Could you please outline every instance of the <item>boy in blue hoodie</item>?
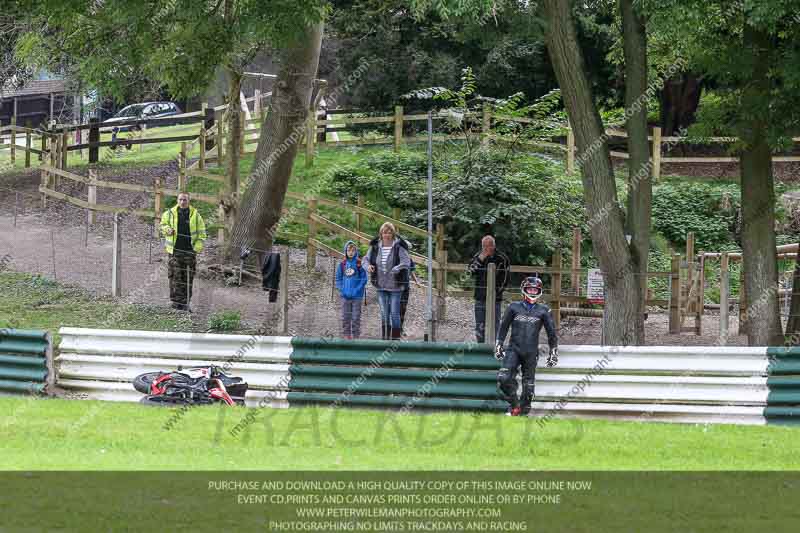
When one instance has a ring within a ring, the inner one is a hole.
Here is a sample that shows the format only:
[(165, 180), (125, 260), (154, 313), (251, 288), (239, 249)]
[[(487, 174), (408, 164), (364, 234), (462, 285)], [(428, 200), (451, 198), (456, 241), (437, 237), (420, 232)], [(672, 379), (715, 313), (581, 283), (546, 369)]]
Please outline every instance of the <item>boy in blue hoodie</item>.
[(359, 256), (357, 245), (352, 241), (348, 241), (344, 247), (345, 258), (340, 264), (336, 271), (336, 286), (339, 290), (342, 298), (342, 334), (345, 339), (356, 339), (360, 337), (361, 323), (361, 307), (368, 276)]

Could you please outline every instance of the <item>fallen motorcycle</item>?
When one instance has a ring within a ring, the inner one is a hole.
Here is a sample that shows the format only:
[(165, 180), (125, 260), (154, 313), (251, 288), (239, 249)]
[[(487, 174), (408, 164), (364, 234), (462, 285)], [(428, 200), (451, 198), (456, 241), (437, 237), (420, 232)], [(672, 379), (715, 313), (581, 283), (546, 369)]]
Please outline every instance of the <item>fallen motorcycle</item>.
[(186, 369), (179, 367), (177, 371), (167, 372), (152, 372), (141, 374), (134, 379), (133, 385), (136, 390), (146, 395), (139, 402), (150, 405), (197, 405), (212, 404), (221, 402), (230, 405), (244, 405), (244, 398), (249, 385), (240, 377), (228, 376), (220, 367), (212, 365), (201, 367), (194, 367)]

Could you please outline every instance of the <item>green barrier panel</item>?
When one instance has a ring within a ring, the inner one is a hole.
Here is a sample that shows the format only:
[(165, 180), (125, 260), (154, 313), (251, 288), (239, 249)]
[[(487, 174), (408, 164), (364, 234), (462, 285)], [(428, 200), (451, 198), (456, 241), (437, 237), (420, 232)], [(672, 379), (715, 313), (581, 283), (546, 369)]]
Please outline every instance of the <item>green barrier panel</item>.
[(34, 394), (39, 394), (44, 392), (45, 388), (45, 383), (36, 383), (21, 381), (0, 380), (0, 391), (7, 392)]
[(390, 367), (440, 368), (446, 365), (450, 368), (457, 369), (471, 369), (494, 370), (499, 369), (499, 363), (493, 357), (481, 355), (463, 355), (459, 356), (443, 354), (434, 354), (397, 352), (384, 354), (382, 352), (358, 351), (354, 350), (349, 352), (335, 350), (329, 351), (307, 351), (302, 348), (294, 348), (291, 357), (292, 364), (300, 363), (355, 365)]
[(444, 369), (426, 369), (374, 368), (367, 370), (368, 367), (358, 366), (344, 366), (324, 365), (314, 366), (298, 364), (291, 367), (289, 372), (294, 376), (335, 376), (356, 378), (368, 372), (370, 378), (386, 378), (415, 379), (425, 381), (434, 379), (441, 380), (451, 380), (495, 383), (497, 378), (497, 370), (487, 371), (448, 371)]
[(782, 357), (789, 358), (800, 359), (800, 347), (768, 347), (767, 350), (767, 355), (769, 358), (776, 357), (780, 358)]
[(31, 330), (0, 329), (0, 390), (5, 392), (40, 393), (44, 391), (48, 383), (52, 384), (53, 379), (50, 337), (47, 331)]
[(778, 405), (800, 405), (800, 390), (788, 390), (784, 389), (779, 391), (770, 391), (767, 398), (767, 406)]
[[(45, 367), (40, 370), (38, 370), (27, 368), (16, 368), (4, 365), (0, 367), (0, 379), (8, 379), (35, 382), (44, 382), (48, 373)], [(44, 367), (44, 361), (41, 366)]]
[(433, 382), (420, 380), (378, 379), (368, 378), (359, 383), (356, 379), (343, 378), (309, 377), (296, 377), (290, 381), (290, 390), (336, 391), (341, 393), (349, 389), (354, 394), (374, 393), (397, 394), (407, 394), (413, 396), (419, 392), (421, 394), (426, 390), (425, 396), (437, 396), (483, 398), (497, 398), (497, 386), (493, 383), (486, 384), (471, 382), (458, 383), (448, 382)]
[(407, 405), (425, 408), (451, 410), (496, 411), (505, 411), (508, 407), (508, 403), (498, 400), (455, 399), (451, 398), (416, 398), (408, 396), (394, 396), (362, 395), (354, 394), (347, 396), (336, 394), (296, 392), (289, 392), (287, 398), (290, 404), (327, 404), (336, 403), (344, 405), (370, 407), (400, 407)]
[(785, 361), (779, 359), (779, 360), (769, 365), (768, 372), (770, 376), (779, 375), (791, 375), (800, 374), (800, 360), (796, 361)]

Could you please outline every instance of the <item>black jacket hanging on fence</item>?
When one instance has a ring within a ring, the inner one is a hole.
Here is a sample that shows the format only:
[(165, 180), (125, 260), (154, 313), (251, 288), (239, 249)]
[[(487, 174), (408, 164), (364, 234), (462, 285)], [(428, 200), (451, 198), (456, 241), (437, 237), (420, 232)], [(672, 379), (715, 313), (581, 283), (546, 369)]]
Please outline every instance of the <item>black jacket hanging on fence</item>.
[(269, 302), (273, 302), (277, 301), (281, 270), (281, 264), (280, 253), (274, 252), (269, 254), (264, 263), (262, 270), (262, 289), (269, 292)]

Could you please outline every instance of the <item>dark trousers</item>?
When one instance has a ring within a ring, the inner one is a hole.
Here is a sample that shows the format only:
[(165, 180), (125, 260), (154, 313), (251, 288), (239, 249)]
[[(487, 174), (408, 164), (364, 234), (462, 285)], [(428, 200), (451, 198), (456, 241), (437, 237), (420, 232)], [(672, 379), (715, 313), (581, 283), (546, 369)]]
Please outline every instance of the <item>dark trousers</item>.
[[(475, 316), (475, 330), (476, 340), (478, 343), (482, 343), (486, 342), (485, 337), (486, 307), (486, 302), (478, 300), (475, 304), (474, 312)], [(501, 302), (496, 301), (495, 306), (495, 337), (497, 336), (500, 324), (501, 318), (500, 314), (501, 310)], [(494, 345), (495, 339), (489, 339), (488, 342)]]
[(196, 255), (191, 252), (184, 252), (177, 250), (170, 256), (168, 264), (168, 274), (170, 286), (170, 300), (175, 304), (187, 309), (191, 298), (193, 281), (196, 269)]
[[(525, 414), (530, 410), (532, 400), (534, 396), (535, 378), (535, 372), (538, 361), (538, 353), (524, 354), (519, 354), (512, 349), (508, 349), (503, 360), (497, 377), (498, 387), (512, 408), (520, 406)], [(522, 369), (522, 391), (521, 398), (517, 399), (518, 386), (517, 381), (517, 369), (520, 365)]]

